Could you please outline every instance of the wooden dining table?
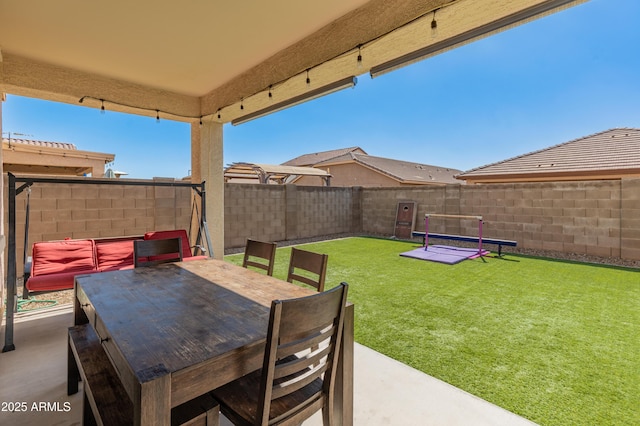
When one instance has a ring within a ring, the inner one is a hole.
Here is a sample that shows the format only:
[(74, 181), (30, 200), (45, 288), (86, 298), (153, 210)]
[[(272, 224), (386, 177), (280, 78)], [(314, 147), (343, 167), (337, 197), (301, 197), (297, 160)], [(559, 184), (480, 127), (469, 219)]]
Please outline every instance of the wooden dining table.
[[(100, 338), (102, 345), (134, 405), (134, 425), (170, 425), (172, 408), (262, 367), (271, 300), (295, 298), (313, 294), (315, 290), (305, 288), (220, 260), (203, 260), (162, 264), (157, 266), (76, 276), (75, 283), (74, 321), (76, 325), (90, 323)], [(347, 304), (335, 392), (335, 417), (340, 425), (353, 425), (353, 304)]]

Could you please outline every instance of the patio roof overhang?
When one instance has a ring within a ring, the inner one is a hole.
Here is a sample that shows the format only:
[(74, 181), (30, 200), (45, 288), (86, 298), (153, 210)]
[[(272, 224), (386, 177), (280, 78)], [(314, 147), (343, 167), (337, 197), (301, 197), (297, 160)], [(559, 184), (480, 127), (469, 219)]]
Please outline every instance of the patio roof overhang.
[[(332, 0), (302, 4), (295, 0), (252, 3), (250, 7), (243, 3), (213, 1), (184, 4), (179, 2), (142, 0), (135, 2), (117, 1), (97, 3), (73, 0), (62, 5), (46, 0), (0, 2), (0, 92), (77, 104), (81, 99), (86, 106), (197, 123), (199, 119), (229, 122), (243, 115), (262, 109), (274, 101), (284, 101), (343, 78), (394, 65), (391, 61), (409, 62), (442, 52), (468, 42), (587, 0), (485, 0), (481, 2), (470, 0)], [(437, 22), (437, 36), (430, 36), (434, 12)], [(306, 85), (307, 74), (312, 82)]]

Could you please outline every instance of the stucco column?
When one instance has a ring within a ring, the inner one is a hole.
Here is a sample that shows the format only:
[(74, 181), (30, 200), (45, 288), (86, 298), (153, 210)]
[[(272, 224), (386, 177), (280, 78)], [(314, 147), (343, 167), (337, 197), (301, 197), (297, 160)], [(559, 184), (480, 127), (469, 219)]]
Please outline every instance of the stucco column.
[(223, 124), (204, 120), (202, 126), (198, 123), (191, 123), (191, 142), (192, 182), (206, 182), (206, 218), (208, 229), (211, 239), (214, 258), (222, 259), (224, 252), (224, 185), (223, 162)]

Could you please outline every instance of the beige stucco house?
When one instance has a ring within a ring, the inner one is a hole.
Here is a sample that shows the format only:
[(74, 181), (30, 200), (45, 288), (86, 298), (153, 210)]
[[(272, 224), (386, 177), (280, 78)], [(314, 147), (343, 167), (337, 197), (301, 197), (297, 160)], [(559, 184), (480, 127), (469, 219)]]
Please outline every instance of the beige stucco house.
[(105, 165), (114, 161), (115, 155), (88, 151), (78, 150), (75, 144), (34, 140), (9, 138), (2, 138), (2, 159), (4, 172), (10, 172), (16, 174), (36, 174), (66, 176), (82, 176), (103, 177), (105, 172)]
[(640, 129), (630, 128), (614, 128), (519, 156), (476, 168), (457, 175), (457, 179), (464, 180), (467, 184), (513, 182), (575, 181), (594, 180), (619, 180), (623, 178), (640, 177)]
[[(428, 165), (368, 155), (360, 146), (342, 149), (306, 154), (283, 163), (287, 166), (299, 166), (312, 167), (326, 171), (331, 174), (331, 185), (343, 187), (357, 186), (368, 187), (391, 187), (404, 186), (460, 184), (454, 177), (460, 170), (439, 166)], [(308, 176), (299, 176), (290, 182), (300, 185), (318, 186), (321, 182)]]

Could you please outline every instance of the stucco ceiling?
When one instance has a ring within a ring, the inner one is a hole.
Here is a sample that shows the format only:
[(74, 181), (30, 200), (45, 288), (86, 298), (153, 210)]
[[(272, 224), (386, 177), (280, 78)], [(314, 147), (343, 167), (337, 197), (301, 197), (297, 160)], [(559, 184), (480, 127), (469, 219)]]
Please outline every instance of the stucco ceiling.
[(312, 1), (288, 0), (261, 1), (163, 0), (115, 0), (103, 1), (69, 0), (60, 1), (42, 0), (0, 0), (0, 38), (2, 51), (51, 64), (192, 96), (201, 96), (368, 1), (366, 0), (334, 0)]

